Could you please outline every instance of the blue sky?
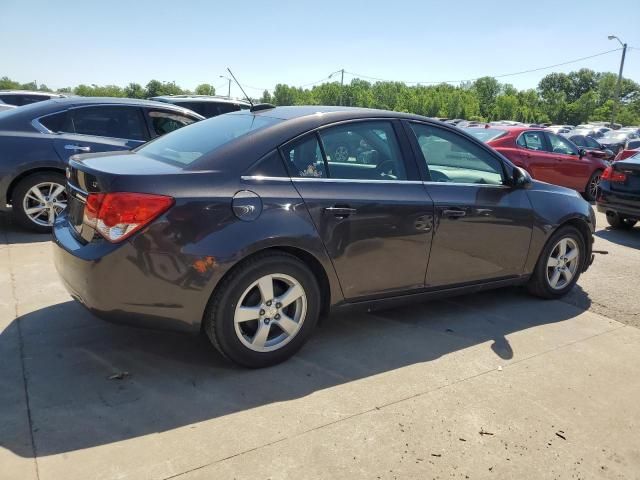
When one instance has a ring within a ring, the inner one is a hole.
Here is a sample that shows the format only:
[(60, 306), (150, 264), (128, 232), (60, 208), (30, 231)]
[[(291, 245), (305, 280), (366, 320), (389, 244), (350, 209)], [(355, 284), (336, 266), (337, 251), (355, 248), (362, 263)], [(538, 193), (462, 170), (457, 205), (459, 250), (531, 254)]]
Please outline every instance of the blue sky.
[[(226, 93), (225, 73), (228, 65), (253, 97), (281, 82), (300, 86), (315, 82), (342, 68), (349, 72), (392, 80), (433, 82), (502, 74), (537, 68), (599, 53), (619, 47), (618, 42), (606, 40), (611, 32), (636, 48), (628, 52), (624, 75), (640, 83), (640, 5), (637, 0), (597, 1), (499, 1), (481, 0), (433, 1), (423, 0), (389, 1), (322, 0), (312, 1), (190, 1), (140, 0), (82, 1), (2, 0), (0, 38), (0, 74), (22, 82), (36, 80), (55, 88), (87, 83), (127, 85), (131, 81), (144, 84), (152, 78), (174, 82), (188, 89), (205, 82), (216, 85), (218, 93)], [(620, 51), (558, 68), (500, 79), (521, 88), (533, 88), (546, 73), (583, 68), (618, 72)], [(241, 95), (234, 86), (231, 95)]]

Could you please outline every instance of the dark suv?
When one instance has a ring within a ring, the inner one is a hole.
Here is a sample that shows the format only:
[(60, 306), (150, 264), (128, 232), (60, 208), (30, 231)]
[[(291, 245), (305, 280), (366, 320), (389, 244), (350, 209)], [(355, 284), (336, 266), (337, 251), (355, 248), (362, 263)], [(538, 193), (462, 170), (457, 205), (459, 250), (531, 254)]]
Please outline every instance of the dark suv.
[(64, 173), (69, 156), (84, 152), (105, 152), (131, 149), (159, 136), (202, 119), (200, 115), (180, 107), (144, 100), (86, 97), (71, 97), (44, 101), (0, 113), (0, 211), (12, 209), (17, 221), (25, 227), (41, 232), (48, 232), (57, 214), (66, 208), (67, 202)]
[(158, 101), (168, 103), (186, 108), (198, 113), (206, 118), (210, 118), (219, 115), (245, 109), (249, 109), (251, 105), (246, 101), (224, 97), (201, 95), (169, 95), (167, 96), (161, 96), (151, 97), (150, 100)]

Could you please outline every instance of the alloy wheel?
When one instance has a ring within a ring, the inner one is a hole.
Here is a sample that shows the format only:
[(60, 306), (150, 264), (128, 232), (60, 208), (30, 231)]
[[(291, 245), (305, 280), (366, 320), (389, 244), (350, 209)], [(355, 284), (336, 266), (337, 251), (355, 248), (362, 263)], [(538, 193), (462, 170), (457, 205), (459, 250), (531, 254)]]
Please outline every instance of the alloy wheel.
[(240, 297), (235, 310), (234, 323), (236, 335), (243, 345), (256, 352), (270, 352), (281, 348), (292, 340), (300, 330), (305, 319), (307, 308), (307, 297), (302, 285), (294, 278), (288, 275), (277, 273), (263, 276), (248, 287)]
[(343, 145), (339, 145), (339, 146), (335, 148), (333, 157), (335, 162), (339, 162), (343, 163), (348, 161), (349, 157), (349, 149), (345, 146)]
[(565, 237), (558, 241), (552, 250), (547, 261), (546, 277), (549, 285), (552, 289), (560, 290), (568, 286), (575, 276), (578, 270), (580, 258), (580, 250), (576, 241), (569, 237)]
[(591, 179), (588, 187), (589, 191), (590, 198), (595, 199), (597, 194), (597, 190), (600, 182), (601, 176), (601, 175), (597, 174), (599, 175), (594, 175)]
[(42, 226), (52, 226), (56, 217), (67, 207), (67, 198), (64, 185), (53, 182), (44, 182), (35, 185), (28, 190), (23, 199), (23, 209), (27, 217), (36, 224)]

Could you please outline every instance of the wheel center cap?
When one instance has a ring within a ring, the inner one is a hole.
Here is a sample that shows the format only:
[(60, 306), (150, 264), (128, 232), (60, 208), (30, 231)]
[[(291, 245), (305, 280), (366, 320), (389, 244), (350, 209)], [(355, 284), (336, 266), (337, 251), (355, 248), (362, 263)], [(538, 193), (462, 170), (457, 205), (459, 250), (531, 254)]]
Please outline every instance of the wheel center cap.
[(277, 308), (273, 307), (267, 307), (266, 312), (266, 316), (271, 318), (275, 316), (276, 315), (278, 311)]

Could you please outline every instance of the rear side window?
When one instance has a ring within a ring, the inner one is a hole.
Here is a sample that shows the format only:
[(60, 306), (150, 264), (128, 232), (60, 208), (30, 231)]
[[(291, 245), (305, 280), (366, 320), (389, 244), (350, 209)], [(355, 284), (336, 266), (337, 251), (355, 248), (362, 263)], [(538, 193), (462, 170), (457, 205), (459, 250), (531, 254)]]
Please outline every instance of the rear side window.
[(551, 147), (552, 152), (554, 153), (570, 155), (578, 155), (578, 150), (575, 145), (568, 140), (564, 138), (554, 134), (547, 134)]
[(150, 119), (152, 130), (152, 136), (161, 136), (188, 125), (195, 122), (195, 119), (190, 118), (180, 114), (172, 112), (160, 111), (150, 111), (148, 114)]
[(73, 133), (73, 125), (67, 111), (65, 111), (44, 117), (40, 119), (40, 123), (50, 131), (55, 133), (60, 132), (64, 132)]
[(186, 128), (182, 128), (146, 144), (135, 151), (141, 154), (159, 160), (182, 165), (189, 165), (205, 155), (210, 154), (224, 145), (239, 138), (283, 121), (279, 119), (256, 115), (234, 115), (220, 116), (194, 123)]
[(292, 177), (319, 178), (327, 178), (326, 167), (320, 145), (316, 134), (309, 134), (301, 139), (288, 144), (287, 146), (283, 148), (283, 153)]
[(74, 130), (72, 133), (87, 135), (117, 138), (135, 140), (146, 140), (143, 119), (140, 109), (135, 107), (107, 106), (94, 106), (70, 110), (69, 113)]
[(529, 131), (521, 134), (518, 138), (517, 143), (518, 145), (532, 150), (543, 151), (545, 150), (545, 146), (543, 132), (539, 131)]
[(450, 131), (429, 125), (410, 123), (411, 127), (416, 137), (432, 181), (452, 183), (499, 185), (503, 184), (503, 170), (501, 162), (484, 149), (463, 136)]

